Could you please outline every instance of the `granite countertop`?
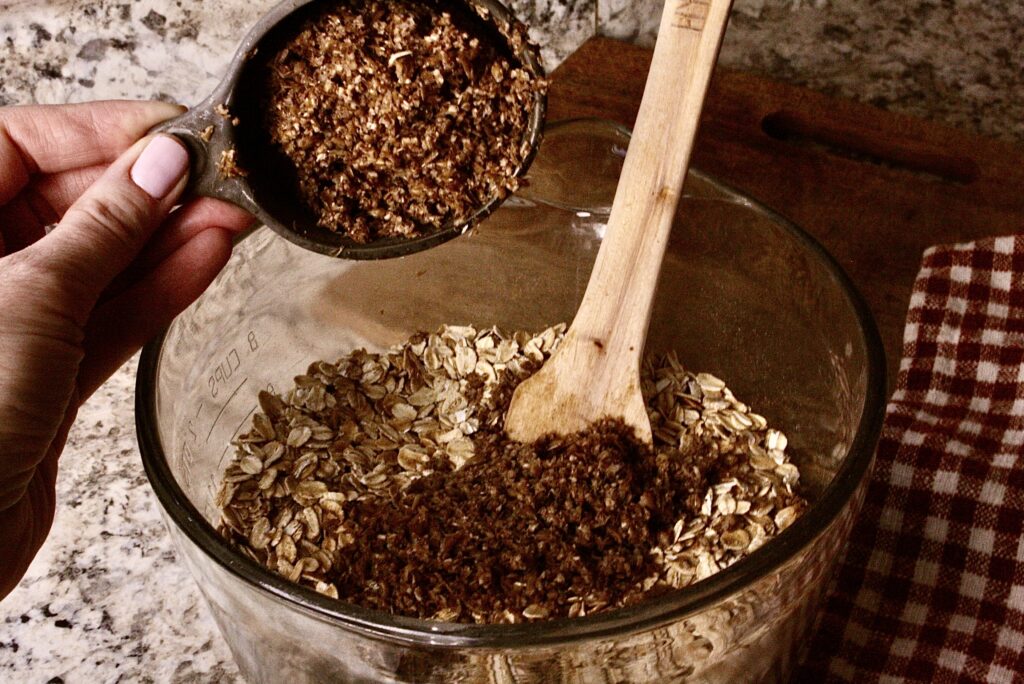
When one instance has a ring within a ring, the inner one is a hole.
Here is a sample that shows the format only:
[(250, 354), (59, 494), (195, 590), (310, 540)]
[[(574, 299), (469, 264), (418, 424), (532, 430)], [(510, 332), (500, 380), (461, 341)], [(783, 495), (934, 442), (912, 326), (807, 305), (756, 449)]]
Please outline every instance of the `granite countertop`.
[[(83, 407), (62, 458), (58, 489), (58, 511), (52, 533), (19, 587), (0, 604), (0, 681), (37, 682), (238, 682), (237, 670), (191, 578), (176, 557), (140, 463), (134, 430), (133, 397), (135, 361), (126, 365)], [(1024, 4), (1010, 0), (980, 3), (963, 0), (912, 0), (902, 3), (867, 0), (737, 0), (721, 56), (727, 65), (1016, 142), (1024, 141), (1024, 52), (1012, 46), (1024, 45)], [(275, 0), (203, 2), (199, 0), (0, 0), (0, 104), (57, 103), (112, 97), (159, 98), (194, 104), (216, 84), (239, 37)], [(649, 45), (653, 43), (659, 0), (516, 0), (512, 4), (531, 25), (550, 68), (596, 31)]]

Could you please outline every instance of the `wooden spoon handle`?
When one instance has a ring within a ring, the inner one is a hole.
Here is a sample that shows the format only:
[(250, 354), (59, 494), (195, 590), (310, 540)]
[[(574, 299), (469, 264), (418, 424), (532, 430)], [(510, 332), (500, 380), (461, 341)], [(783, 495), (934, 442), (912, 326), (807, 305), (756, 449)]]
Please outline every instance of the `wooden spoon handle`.
[(657, 42), (645, 90), (609, 218), (608, 228), (585, 296), (572, 326), (580, 337), (603, 341), (609, 359), (640, 358), (647, 332), (657, 280), (699, 122), (699, 117), (731, 4), (730, 0), (668, 0), (664, 7)]
[(528, 442), (548, 433), (572, 433), (604, 417), (617, 417), (633, 428), (640, 439), (651, 442), (651, 428), (640, 388), (639, 367), (659, 273), (699, 121), (699, 117), (731, 0), (669, 0), (664, 8), (659, 36), (639, 113), (616, 192), (605, 236), (580, 309), (560, 346), (541, 369), (517, 388), (505, 419), (506, 432), (515, 439)]

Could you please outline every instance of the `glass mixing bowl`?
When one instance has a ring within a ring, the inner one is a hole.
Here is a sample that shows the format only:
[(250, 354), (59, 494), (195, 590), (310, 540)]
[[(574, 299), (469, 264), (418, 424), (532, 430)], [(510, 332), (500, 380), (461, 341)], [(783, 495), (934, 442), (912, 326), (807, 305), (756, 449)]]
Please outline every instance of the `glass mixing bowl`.
[(572, 318), (585, 288), (605, 225), (629, 133), (611, 123), (578, 121), (551, 126), (530, 175), (532, 183), (466, 237), (406, 258), (379, 262), (346, 262), (306, 251), (261, 228), (244, 238), (212, 287), (143, 352), (137, 383), (137, 425), (142, 456), (172, 537), (201, 588), (244, 676), (251, 682), (478, 682), (767, 681), (785, 678), (814, 616), (863, 496), (883, 408), (884, 366), (878, 335), (866, 308), (846, 277), (821, 247), (791, 223), (695, 170), (690, 173), (660, 281), (647, 347), (652, 351), (675, 348), (685, 366), (718, 374), (747, 403), (786, 433), (812, 508), (762, 549), (706, 580), (632, 607), (576, 619), (517, 625), (451, 624), (404, 618), (345, 604), (288, 582), (232, 550), (215, 531), (219, 478), (234, 453), (229, 441), (250, 423), (261, 388), (287, 388), (313, 359), (334, 359), (358, 347), (379, 350), (445, 323), (536, 330)]

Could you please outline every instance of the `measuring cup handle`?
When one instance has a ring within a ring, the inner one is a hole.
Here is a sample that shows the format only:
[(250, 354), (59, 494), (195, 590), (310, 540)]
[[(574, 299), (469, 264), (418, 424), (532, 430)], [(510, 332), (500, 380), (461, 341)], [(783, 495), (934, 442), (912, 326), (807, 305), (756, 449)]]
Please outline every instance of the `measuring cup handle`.
[(221, 113), (208, 101), (180, 115), (156, 126), (149, 132), (174, 135), (188, 148), (190, 155), (190, 172), (186, 194), (218, 198), (232, 203), (254, 214), (260, 212), (243, 173), (235, 174), (228, 170), (234, 166), (227, 161), (234, 153), (233, 125), (230, 116)]

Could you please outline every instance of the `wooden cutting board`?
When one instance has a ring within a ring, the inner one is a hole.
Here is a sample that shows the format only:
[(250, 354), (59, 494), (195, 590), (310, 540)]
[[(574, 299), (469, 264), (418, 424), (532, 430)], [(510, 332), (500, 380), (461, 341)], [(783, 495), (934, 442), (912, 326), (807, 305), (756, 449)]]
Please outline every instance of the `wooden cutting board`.
[[(890, 388), (895, 381), (900, 356), (904, 319), (922, 251), (930, 245), (1024, 232), (1024, 148), (968, 134), (954, 129), (719, 67), (711, 84), (693, 157), (693, 165), (767, 205), (811, 233), (842, 265), (867, 301), (878, 323), (887, 354)], [(604, 37), (588, 41), (553, 73), (548, 118), (603, 117), (631, 126), (635, 120), (652, 52)]]

